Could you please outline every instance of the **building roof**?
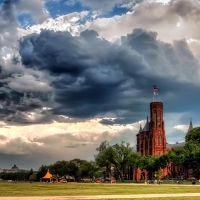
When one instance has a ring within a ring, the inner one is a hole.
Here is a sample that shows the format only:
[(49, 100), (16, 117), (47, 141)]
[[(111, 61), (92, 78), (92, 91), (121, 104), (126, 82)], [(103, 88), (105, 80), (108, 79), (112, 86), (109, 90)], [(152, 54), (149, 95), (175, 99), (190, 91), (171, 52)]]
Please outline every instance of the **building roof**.
[(174, 144), (168, 144), (165, 146), (169, 149), (177, 147), (184, 147), (185, 146), (185, 142), (182, 142), (178, 143), (178, 142)]
[(46, 174), (43, 178), (44, 179), (50, 179), (52, 176), (52, 174), (50, 174), (49, 169)]
[(18, 168), (14, 163), (14, 166), (10, 169), (18, 169)]

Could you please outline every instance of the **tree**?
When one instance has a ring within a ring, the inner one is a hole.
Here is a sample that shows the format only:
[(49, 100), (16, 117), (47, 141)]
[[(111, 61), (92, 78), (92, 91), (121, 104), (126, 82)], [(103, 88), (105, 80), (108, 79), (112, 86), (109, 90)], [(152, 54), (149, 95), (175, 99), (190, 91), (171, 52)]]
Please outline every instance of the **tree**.
[(92, 179), (93, 179), (93, 178), (95, 174), (99, 169), (99, 168), (96, 163), (97, 162), (92, 161), (88, 162), (88, 161), (84, 163), (81, 168), (81, 172), (82, 178), (84, 177), (88, 177)]
[(184, 151), (183, 163), (186, 165), (187, 165), (188, 169), (192, 169), (193, 171), (193, 176), (195, 176), (199, 178), (200, 178), (200, 144), (196, 143), (198, 142), (194, 142), (190, 140), (187, 142), (186, 143)]
[(139, 163), (139, 168), (142, 170), (146, 170), (148, 173), (148, 178), (151, 179), (152, 179), (152, 178), (155, 173), (160, 171), (160, 169), (165, 168), (167, 164), (166, 158), (165, 160), (164, 157), (158, 156), (159, 155), (155, 155), (153, 156), (145, 156), (140, 158)]
[(75, 178), (80, 180), (80, 179), (85, 177), (87, 176), (85, 172), (85, 166), (87, 166), (88, 161), (79, 159), (72, 159), (74, 160), (70, 160), (70, 167), (68, 171), (69, 171), (69, 174), (74, 174)]
[(199, 178), (200, 178), (200, 127), (196, 127), (187, 133), (185, 138), (186, 142), (184, 150), (183, 163), (185, 165), (189, 168), (193, 170), (193, 175)]
[[(169, 152), (169, 158), (172, 163), (172, 166), (181, 166), (187, 169), (192, 169), (193, 171), (193, 175), (200, 178), (200, 127), (196, 127), (187, 133), (185, 139), (186, 142), (184, 147), (179, 147), (172, 149), (173, 150)], [(175, 176), (174, 172), (173, 175)]]
[(63, 161), (58, 161), (55, 163), (49, 166), (49, 169), (52, 174), (57, 175), (57, 174), (61, 176), (63, 176), (67, 174), (68, 167), (69, 163), (69, 161), (61, 160)]
[(97, 153), (99, 154), (95, 155), (95, 160), (98, 166), (102, 168), (102, 172), (104, 173), (104, 180), (106, 178), (106, 174), (105, 173), (108, 173), (109, 177), (111, 177), (112, 158), (114, 154), (112, 147), (111, 147), (107, 141), (105, 141), (100, 144), (99, 148), (95, 149), (99, 152)]
[(29, 181), (36, 181), (36, 178), (37, 174), (35, 173), (31, 174), (29, 177)]
[(124, 181), (124, 172), (130, 165), (134, 163), (134, 158), (135, 154), (133, 153), (134, 151), (132, 147), (131, 147), (129, 143), (126, 143), (122, 141), (120, 145), (118, 144), (116, 144), (112, 146), (113, 152), (113, 157), (111, 157), (111, 162), (118, 171), (120, 175), (122, 182)]
[(138, 168), (139, 166), (139, 161), (141, 157), (142, 157), (140, 153), (134, 151), (130, 152), (130, 154), (128, 156), (129, 161), (129, 165), (133, 168)]
[(112, 146), (111, 147), (107, 141), (105, 141), (101, 143), (99, 148), (97, 148), (98, 153), (99, 154), (95, 155), (95, 160), (99, 166), (106, 170), (106, 171), (109, 175), (110, 179), (112, 175), (111, 172), (112, 167), (114, 167), (114, 170), (118, 172), (122, 181), (124, 181), (124, 172), (128, 171), (129, 167), (136, 167), (138, 158), (140, 157), (138, 153), (136, 153), (130, 145), (129, 143), (121, 142), (121, 144), (116, 144)]
[(39, 169), (36, 176), (36, 181), (39, 181), (40, 179), (40, 178), (44, 177), (47, 172), (48, 168), (49, 170), (48, 166), (42, 165)]
[(200, 144), (200, 127), (195, 127), (197, 128), (194, 128), (186, 134), (186, 135), (185, 139), (186, 143), (190, 142), (198, 144)]
[(181, 166), (183, 167), (187, 167), (185, 162), (184, 161), (185, 157), (184, 156), (185, 149), (182, 147), (175, 147), (177, 148), (173, 148), (170, 150), (169, 151), (167, 156), (168, 158), (167, 163), (168, 161), (168, 171), (169, 169), (172, 175), (172, 177), (175, 177), (176, 175), (175, 167)]

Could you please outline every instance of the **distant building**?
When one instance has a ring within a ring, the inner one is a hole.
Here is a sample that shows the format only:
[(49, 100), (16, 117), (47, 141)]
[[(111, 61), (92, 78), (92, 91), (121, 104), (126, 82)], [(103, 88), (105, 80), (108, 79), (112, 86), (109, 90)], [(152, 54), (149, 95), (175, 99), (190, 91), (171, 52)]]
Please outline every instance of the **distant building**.
[(0, 169), (0, 173), (3, 173), (1, 172), (6, 173), (11, 173), (24, 172), (28, 172), (28, 170), (19, 169), (14, 163), (14, 166), (10, 169)]
[[(140, 124), (140, 129), (137, 135), (136, 134), (137, 140), (137, 148), (136, 146), (137, 152), (139, 152), (142, 156), (155, 155), (162, 155), (168, 153), (168, 150), (176, 147), (180, 147), (185, 145), (185, 142), (173, 144), (167, 144), (166, 140), (163, 115), (163, 103), (161, 102), (151, 102), (150, 105), (150, 120), (149, 122), (148, 117), (145, 125), (143, 129)], [(188, 169), (187, 171), (184, 169), (179, 167), (173, 168), (175, 169), (169, 169), (169, 167), (174, 167), (171, 165), (166, 168), (162, 170), (163, 177), (164, 176), (166, 176), (170, 175), (171, 171), (174, 170), (176, 173), (176, 175), (184, 175), (188, 177)], [(135, 180), (146, 180), (148, 176), (148, 175), (147, 171), (138, 169), (134, 172), (133, 176)], [(192, 122), (190, 119), (190, 123), (188, 131), (191, 131), (193, 128)]]

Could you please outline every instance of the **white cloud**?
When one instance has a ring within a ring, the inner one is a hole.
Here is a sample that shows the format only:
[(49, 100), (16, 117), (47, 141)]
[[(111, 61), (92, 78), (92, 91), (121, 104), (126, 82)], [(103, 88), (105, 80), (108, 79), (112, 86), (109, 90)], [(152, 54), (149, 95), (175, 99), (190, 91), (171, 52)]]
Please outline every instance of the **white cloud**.
[(19, 1), (16, 5), (16, 9), (18, 14), (29, 13), (30, 13), (33, 18), (36, 24), (37, 23), (41, 23), (46, 19), (49, 17), (49, 13), (45, 7), (44, 2), (43, 0), (19, 0)]
[(49, 85), (47, 81), (48, 80), (42, 81), (29, 74), (19, 75), (16, 74), (15, 76), (14, 74), (12, 78), (8, 78), (8, 85), (10, 89), (15, 91), (22, 92), (48, 92), (52, 91), (52, 89)]
[(35, 33), (40, 33), (41, 29), (47, 29), (57, 31), (68, 31), (73, 35), (78, 35), (80, 32), (80, 26), (78, 22), (78, 21), (83, 19), (88, 16), (89, 12), (87, 11), (83, 11), (79, 13), (76, 12), (68, 14), (69, 15), (60, 16), (55, 19), (49, 18), (42, 23), (43, 24), (36, 25), (29, 27), (27, 27), (26, 34)]
[(188, 128), (188, 125), (177, 125), (173, 127), (174, 129), (184, 131), (182, 132), (187, 132)]
[[(139, 123), (136, 123), (123, 126), (123, 125), (108, 126), (100, 124), (99, 121), (101, 119), (95, 119), (88, 121), (84, 122), (72, 123), (60, 123), (54, 122), (53, 124), (45, 125), (16, 126), (9, 126), (1, 129), (1, 137), (5, 137), (2, 143), (0, 143), (0, 153), (9, 155), (13, 154), (17, 156), (23, 155), (27, 161), (27, 156), (30, 157), (32, 166), (36, 169), (43, 164), (49, 164), (63, 159), (68, 160), (76, 158), (88, 159), (89, 160), (94, 159), (95, 149), (99, 146), (102, 141), (108, 140), (112, 144), (125, 140), (135, 146), (135, 135), (137, 134)], [(30, 165), (27, 163), (20, 163), (25, 168)], [(42, 160), (37, 158), (38, 153), (41, 153)], [(16, 157), (15, 163), (19, 165)], [(48, 156), (49, 162), (44, 158)], [(60, 152), (65, 152), (64, 154), (60, 154)]]

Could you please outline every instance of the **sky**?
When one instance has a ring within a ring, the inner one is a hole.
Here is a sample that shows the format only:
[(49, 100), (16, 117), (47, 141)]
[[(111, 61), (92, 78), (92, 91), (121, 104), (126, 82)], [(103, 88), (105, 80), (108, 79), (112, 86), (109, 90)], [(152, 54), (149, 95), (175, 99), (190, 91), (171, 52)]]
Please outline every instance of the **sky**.
[(59, 160), (69, 160), (77, 158), (89, 160), (93, 160), (96, 150), (100, 143), (106, 140), (112, 145), (122, 141), (129, 142), (134, 148), (136, 144), (136, 138), (140, 125), (144, 126), (149, 110), (149, 105), (152, 101), (152, 85), (156, 85), (161, 91), (155, 100), (163, 102), (166, 138), (168, 143), (183, 142), (188, 128), (191, 117), (194, 127), (200, 125), (200, 50), (200, 0), (172, 0), (81, 0), (0, 0), (0, 168), (10, 168), (15, 164), (22, 169), (32, 169), (37, 170), (40, 166), (52, 164)]

